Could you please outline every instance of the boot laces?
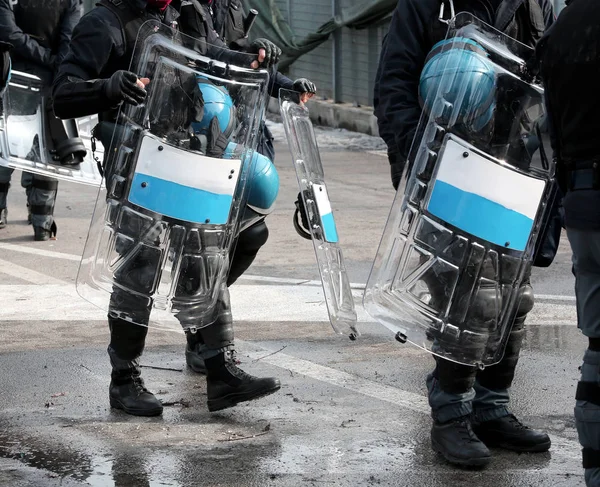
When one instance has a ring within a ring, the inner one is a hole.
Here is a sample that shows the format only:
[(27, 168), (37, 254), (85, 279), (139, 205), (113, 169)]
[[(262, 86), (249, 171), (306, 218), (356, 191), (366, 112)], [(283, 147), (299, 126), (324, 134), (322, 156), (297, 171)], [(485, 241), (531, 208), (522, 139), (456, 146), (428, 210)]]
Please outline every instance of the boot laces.
[(508, 417), (508, 418), (511, 424), (512, 425), (518, 430), (529, 430), (530, 428), (522, 423), (517, 417), (512, 414), (511, 413)]
[(461, 439), (466, 442), (478, 442), (480, 441), (475, 434), (472, 428), (472, 424), (469, 418), (460, 418), (455, 421), (456, 427), (457, 425), (457, 430)]
[(132, 385), (138, 396), (144, 393), (148, 392), (148, 391), (145, 387), (145, 385), (143, 379), (139, 376), (133, 376), (132, 379)]
[(235, 350), (230, 351), (226, 352), (226, 361), (225, 365), (229, 373), (233, 376), (242, 381), (247, 381), (254, 380), (254, 377), (247, 373), (236, 365), (239, 363)]

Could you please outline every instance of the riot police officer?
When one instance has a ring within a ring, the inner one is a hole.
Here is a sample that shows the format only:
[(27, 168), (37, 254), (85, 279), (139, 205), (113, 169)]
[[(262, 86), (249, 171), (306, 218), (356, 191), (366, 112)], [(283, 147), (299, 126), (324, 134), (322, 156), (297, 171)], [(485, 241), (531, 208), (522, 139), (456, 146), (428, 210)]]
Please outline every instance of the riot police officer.
[(580, 380), (576, 393), (575, 421), (583, 451), (583, 463), (586, 485), (590, 487), (600, 487), (600, 236), (600, 170), (597, 162), (600, 157), (600, 147), (598, 143), (600, 99), (597, 88), (600, 60), (597, 54), (600, 47), (600, 3), (583, 0), (567, 0), (567, 6), (561, 13), (553, 27), (540, 42), (538, 48), (550, 122), (552, 146), (556, 160), (559, 183), (564, 193), (565, 224), (572, 250), (573, 270), (576, 279), (575, 290), (577, 305), (578, 326), (588, 339), (588, 347), (584, 354)]
[[(49, 92), (56, 69), (67, 53), (72, 32), (80, 17), (80, 8), (78, 0), (0, 0), (0, 40), (10, 43), (14, 46), (11, 54), (13, 69), (33, 74), (41, 78), (45, 89)], [(21, 183), (26, 189), (30, 222), (33, 226), (35, 241), (47, 240), (56, 234), (56, 225), (53, 217), (58, 181), (45, 176), (23, 173)], [(0, 229), (7, 225), (7, 195), (13, 170), (6, 167), (0, 167)], [(60, 122), (53, 117), (50, 101), (46, 100), (46, 110), (43, 114), (51, 138), (59, 140), (67, 136)], [(34, 158), (35, 153), (39, 148), (35, 143), (31, 153)]]
[[(249, 43), (248, 36), (248, 27), (241, 0), (203, 0), (207, 5), (212, 16), (215, 30), (229, 47), (236, 50), (243, 49)], [(309, 98), (316, 94), (316, 84), (305, 78), (300, 78), (294, 81), (276, 70), (271, 77), (270, 93), (272, 97), (278, 98), (280, 89), (299, 92)], [(262, 133), (260, 142), (257, 150), (273, 161), (275, 160), (275, 153), (272, 134), (264, 122), (261, 126)]]
[[(119, 104), (124, 103), (138, 105), (146, 99), (146, 92), (142, 80), (128, 70), (132, 57), (139, 28), (145, 22), (153, 19), (174, 27), (179, 17), (178, 11), (171, 6), (171, 0), (100, 0), (97, 7), (83, 17), (74, 32), (70, 50), (62, 64), (54, 86), (55, 110), (58, 117), (71, 118), (99, 113), (100, 125), (96, 132), (105, 146), (109, 144), (111, 131), (107, 138), (102, 133), (103, 124), (116, 124)], [(220, 296), (216, 322), (196, 332), (202, 347), (202, 357), (207, 373), (207, 389), (209, 410), (218, 410), (273, 393), (280, 388), (278, 379), (252, 377), (236, 366), (233, 351), (233, 329), (228, 290), (224, 289)], [(109, 310), (108, 317), (111, 339), (108, 351), (112, 367), (109, 397), (111, 406), (133, 415), (152, 416), (162, 414), (162, 405), (155, 396), (144, 387), (139, 363), (148, 329), (118, 318)], [(207, 43), (214, 34), (203, 29), (197, 47), (207, 49)], [(148, 322), (150, 311), (140, 304), (136, 309), (143, 321)], [(240, 275), (234, 255), (230, 280)], [(256, 47), (257, 58), (255, 68), (265, 57), (265, 53)], [(120, 299), (119, 293), (113, 291), (111, 301)]]
[[(428, 55), (434, 45), (445, 38), (448, 29), (447, 20), (455, 13), (466, 11), (510, 36), (533, 47), (554, 19), (551, 2), (546, 0), (399, 0), (383, 47), (375, 85), (374, 106), (381, 134), (387, 144), (393, 187), (398, 188), (422, 112), (419, 100), (419, 79)], [(527, 314), (533, 306), (533, 293), (528, 281), (522, 288), (519, 308), (508, 340), (504, 357), (500, 363), (480, 371), (473, 367), (462, 365), (436, 357), (436, 369), (426, 378), (433, 419), (431, 438), (433, 448), (450, 462), (458, 465), (481, 466), (488, 464), (491, 457), (488, 447), (499, 447), (518, 452), (541, 452), (550, 449), (550, 439), (546, 434), (532, 430), (521, 423), (508, 409), (510, 387), (512, 383), (524, 334), (524, 324)], [(444, 286), (443, 277), (431, 275), (426, 283), (432, 296)]]

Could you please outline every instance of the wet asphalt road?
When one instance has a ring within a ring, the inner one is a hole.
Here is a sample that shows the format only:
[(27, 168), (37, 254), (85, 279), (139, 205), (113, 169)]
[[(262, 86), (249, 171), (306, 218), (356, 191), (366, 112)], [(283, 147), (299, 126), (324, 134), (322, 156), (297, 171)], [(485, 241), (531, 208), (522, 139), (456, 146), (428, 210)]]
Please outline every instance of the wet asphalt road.
[[(297, 282), (318, 278), (312, 244), (296, 236), (291, 223), (293, 203), (298, 190), (287, 147), (282, 143), (280, 127), (275, 127), (281, 188), (277, 209), (268, 219), (272, 236), (246, 277), (232, 288), (238, 354), (244, 369), (252, 374), (278, 376), (283, 383), (280, 393), (218, 413), (207, 412), (205, 379), (185, 370), (183, 335), (151, 329), (143, 360), (146, 384), (166, 405), (163, 418), (133, 418), (109, 409), (107, 395), (109, 368), (105, 351), (109, 334), (102, 313), (78, 298), (73, 288), (95, 198), (93, 188), (60, 183), (56, 212), (60, 238), (55, 242), (33, 243), (26, 221), (25, 198), (16, 173), (9, 199), (9, 226), (0, 232), (0, 316), (3, 333), (0, 354), (0, 486), (190, 487), (195, 486), (400, 486), (451, 487), (584, 486), (572, 412), (579, 365), (585, 342), (576, 328), (569, 249), (565, 238), (553, 267), (535, 270), (534, 286), (539, 298), (529, 321), (526, 340), (512, 393), (512, 409), (521, 419), (552, 434), (553, 446), (549, 453), (525, 456), (495, 450), (492, 464), (483, 471), (459, 470), (447, 465), (429, 449), (430, 422), (423, 381), (433, 362), (429, 355), (413, 347), (396, 343), (390, 333), (360, 312), (362, 337), (354, 343), (330, 331), (319, 286)], [(351, 282), (365, 283), (394, 194), (389, 185), (389, 167), (379, 140), (335, 131), (319, 131), (323, 162)]]

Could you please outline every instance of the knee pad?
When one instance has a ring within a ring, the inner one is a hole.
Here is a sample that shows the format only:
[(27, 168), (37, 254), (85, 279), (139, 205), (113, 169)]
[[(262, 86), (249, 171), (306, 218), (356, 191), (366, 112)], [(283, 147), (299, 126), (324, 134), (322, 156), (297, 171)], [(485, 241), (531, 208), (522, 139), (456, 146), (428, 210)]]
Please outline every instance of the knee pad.
[(436, 367), (432, 375), (438, 380), (441, 390), (450, 394), (461, 394), (469, 391), (474, 385), (477, 372), (477, 368), (460, 364), (436, 357)]
[(519, 302), (516, 314), (517, 318), (526, 316), (532, 309), (534, 305), (535, 300), (532, 286), (528, 282), (522, 286), (519, 291)]

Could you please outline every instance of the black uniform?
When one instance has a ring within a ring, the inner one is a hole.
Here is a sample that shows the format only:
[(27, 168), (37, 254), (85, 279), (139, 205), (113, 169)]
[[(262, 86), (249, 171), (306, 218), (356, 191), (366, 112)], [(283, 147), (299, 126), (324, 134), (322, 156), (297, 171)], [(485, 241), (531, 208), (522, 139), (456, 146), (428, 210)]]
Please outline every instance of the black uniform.
[[(436, 368), (428, 378), (429, 400), (435, 422), (432, 431), (432, 445), (452, 463), (468, 465), (483, 465), (489, 461), (489, 452), (479, 440), (472, 436), (471, 415), (481, 424), (476, 431), (480, 439), (495, 445), (501, 440), (506, 448), (533, 451), (544, 451), (550, 447), (548, 435), (527, 430), (512, 421), (507, 408), (509, 398), (508, 390), (513, 380), (524, 334), (525, 315), (533, 308), (533, 291), (527, 281), (522, 288), (519, 307), (502, 362), (479, 371), (475, 368), (436, 358)], [(450, 0), (400, 0), (393, 14), (389, 31), (384, 41), (374, 90), (374, 106), (381, 136), (387, 143), (394, 187), (398, 187), (422, 112), (418, 97), (420, 75), (427, 56), (435, 44), (447, 36), (448, 25), (440, 20), (441, 7), (444, 3), (444, 19), (450, 19)], [(523, 43), (533, 47), (553, 21), (552, 6), (548, 0), (454, 0), (455, 13), (466, 11)], [(426, 283), (432, 296), (445, 291), (443, 279), (432, 276)], [(475, 438), (462, 446), (465, 437)]]
[(600, 487), (600, 187), (600, 146), (598, 138), (600, 131), (600, 95), (597, 87), (600, 76), (600, 3), (588, 0), (570, 0), (553, 27), (540, 42), (538, 48), (550, 120), (552, 145), (557, 162), (557, 171), (560, 183), (565, 194), (564, 202), (567, 234), (573, 251), (573, 270), (576, 280), (575, 290), (577, 301), (578, 326), (589, 341), (581, 369), (581, 380), (577, 387), (575, 417), (580, 442), (583, 448), (583, 462), (587, 487)]
[[(0, 40), (12, 44), (13, 48), (11, 54), (13, 70), (23, 71), (40, 77), (49, 92), (56, 69), (67, 53), (72, 32), (80, 17), (79, 0), (0, 0)], [(24, 173), (22, 179), (22, 185), (26, 188), (31, 219), (37, 240), (46, 240), (55, 229), (53, 214), (58, 182), (52, 178)], [(51, 104), (48, 99), (45, 103), (46, 110), (45, 115), (49, 136), (45, 146), (55, 145), (66, 139), (66, 134), (60, 122), (53, 117)], [(2, 167), (0, 171), (0, 210), (6, 212), (6, 199), (11, 180), (12, 169)], [(17, 105), (19, 93), (15, 91), (13, 99)], [(39, 146), (32, 148), (31, 157), (39, 150)], [(6, 225), (6, 218), (0, 218), (0, 225)]]
[[(202, 0), (209, 10), (213, 21), (214, 29), (222, 41), (231, 48), (236, 50), (245, 49), (248, 43), (248, 39), (244, 30), (244, 11), (242, 2), (239, 0), (215, 0), (209, 5), (207, 0)], [(293, 90), (294, 86), (294, 81), (277, 71), (273, 70), (270, 79), (269, 92), (272, 97), (278, 98), (280, 89), (289, 90)], [(274, 162), (275, 159), (275, 151), (273, 143), (273, 137), (270, 131), (264, 122), (261, 125), (262, 132), (257, 149), (259, 153), (264, 155)]]
[[(106, 148), (110, 139), (110, 129), (117, 120), (118, 104), (111, 100), (109, 88), (112, 76), (128, 69), (132, 58), (138, 32), (142, 24), (149, 20), (157, 20), (172, 27), (176, 27), (180, 12), (169, 6), (162, 12), (148, 5), (145, 0), (100, 0), (97, 7), (84, 16), (75, 29), (70, 49), (60, 68), (54, 85), (55, 111), (62, 118), (77, 117), (99, 113), (99, 136)], [(272, 379), (256, 379), (238, 370), (230, 357), (233, 346), (233, 327), (229, 301), (229, 292), (226, 288), (221, 290), (217, 320), (213, 324), (200, 330), (194, 338), (197, 346), (201, 347), (208, 375), (209, 410), (220, 409), (273, 392), (279, 388), (279, 382)], [(111, 331), (111, 342), (108, 349), (113, 368), (110, 395), (111, 405), (132, 414), (154, 415), (162, 413), (162, 406), (143, 386), (140, 377), (139, 359), (144, 348), (148, 328), (129, 323), (114, 316), (109, 309), (109, 324)], [(148, 323), (150, 312), (144, 300), (138, 301), (129, 294), (124, 295), (115, 289), (111, 296), (111, 304), (118, 303), (120, 307), (127, 305), (136, 312), (138, 321)], [(125, 277), (144, 281), (146, 256), (140, 255), (140, 262), (130, 262), (131, 274)], [(228, 285), (249, 265), (245, 255), (238, 259), (234, 257)]]

